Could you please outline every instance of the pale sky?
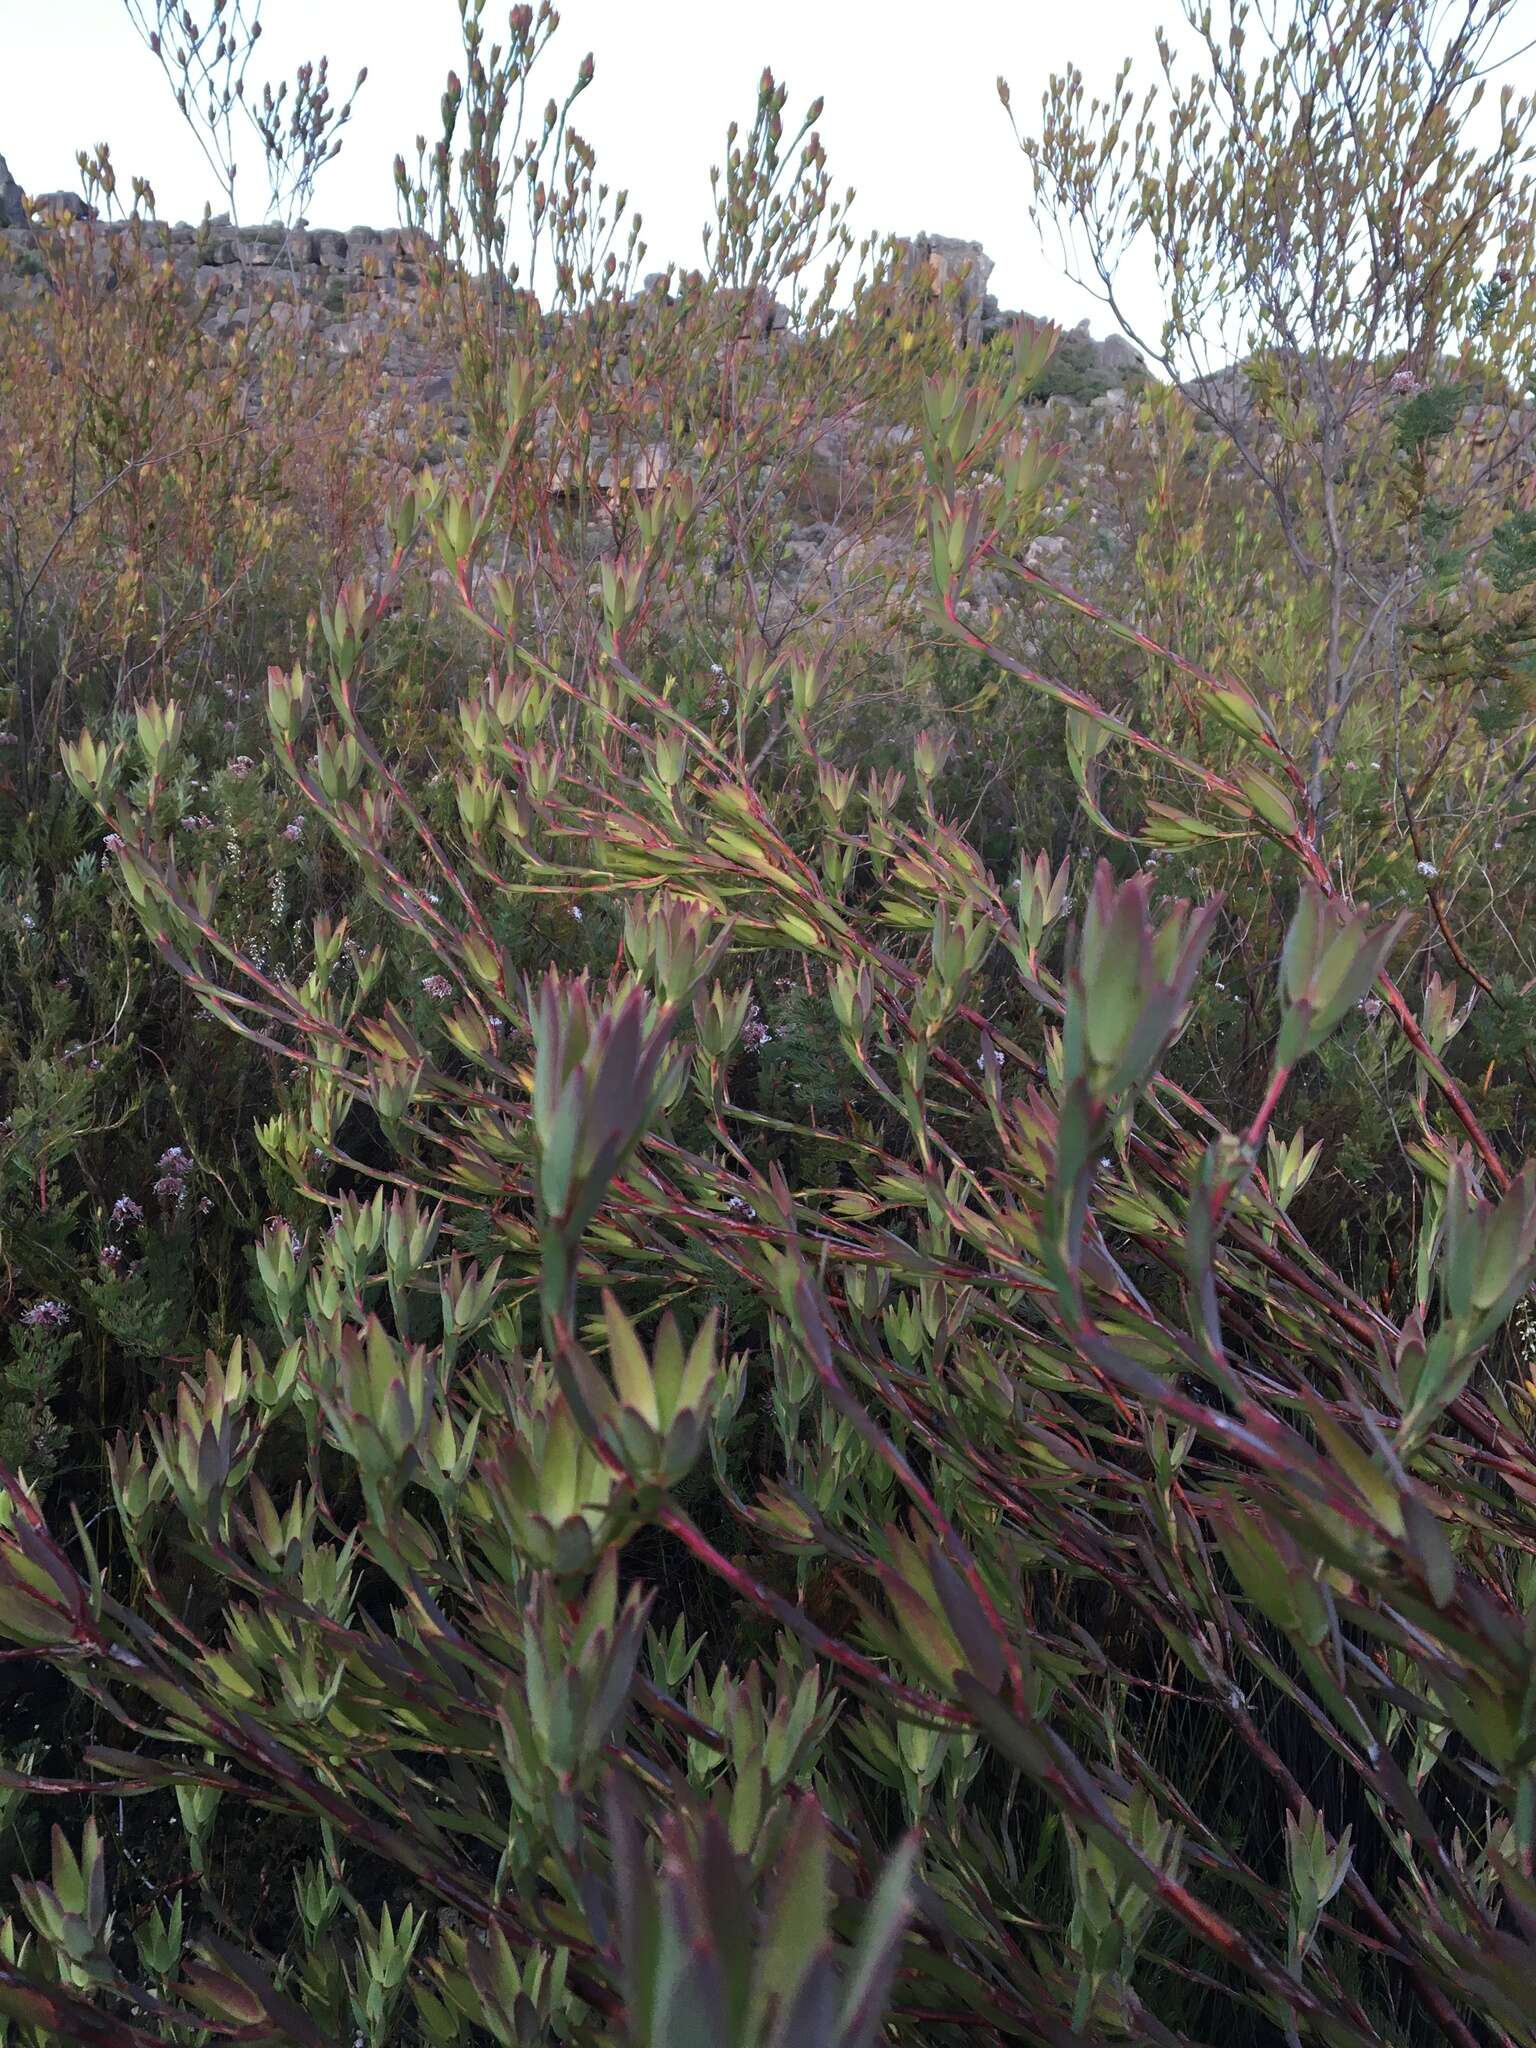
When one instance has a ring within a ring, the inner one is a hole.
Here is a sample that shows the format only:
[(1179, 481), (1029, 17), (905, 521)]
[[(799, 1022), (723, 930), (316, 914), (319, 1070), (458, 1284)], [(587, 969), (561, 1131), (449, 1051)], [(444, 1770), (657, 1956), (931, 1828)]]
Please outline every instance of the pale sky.
[[(1043, 247), (1028, 217), (1028, 173), (994, 89), (999, 72), (1008, 78), (1020, 127), (1032, 127), (1049, 73), (1078, 62), (1091, 92), (1106, 92), (1123, 57), (1135, 59), (1134, 79), (1152, 82), (1155, 26), (1183, 29), (1177, 0), (758, 0), (561, 0), (561, 27), (536, 71), (533, 104), (563, 95), (583, 54), (594, 51), (597, 72), (572, 121), (597, 150), (599, 171), (645, 214), (646, 270), (700, 262), (700, 230), (709, 213), (708, 167), (720, 158), (728, 120), (750, 121), (764, 64), (791, 88), (786, 123), (819, 94), (827, 101), (820, 125), (836, 190), (856, 186), (855, 229), (979, 238), (997, 264), (991, 285), (1003, 305), (1106, 332), (1109, 316), (1062, 276), (1055, 247)], [(209, 173), (120, 0), (0, 0), (0, 153), (28, 192), (77, 187), (76, 149), (109, 141), (124, 193), (134, 171), (151, 179), (162, 219), (197, 218), (211, 193)], [(392, 225), (397, 217), (391, 165), (398, 149), (412, 162), (417, 132), (435, 133), (438, 98), (460, 48), (455, 0), (263, 0), (264, 35), (251, 78), (290, 76), (300, 59), (327, 53), (337, 98), (365, 62), (370, 72), (337, 160), (326, 168), (308, 213), (312, 226)], [(243, 218), (261, 211), (260, 165), (253, 152), (242, 168)], [(1150, 324), (1153, 301), (1131, 278), (1128, 301)], [(507, 0), (487, 0), (487, 35), (505, 23)], [(1528, 56), (1513, 74), (1516, 85), (1536, 85), (1536, 60)], [(1536, 28), (1536, 0), (1518, 1)], [(198, 17), (208, 0), (187, 0)]]

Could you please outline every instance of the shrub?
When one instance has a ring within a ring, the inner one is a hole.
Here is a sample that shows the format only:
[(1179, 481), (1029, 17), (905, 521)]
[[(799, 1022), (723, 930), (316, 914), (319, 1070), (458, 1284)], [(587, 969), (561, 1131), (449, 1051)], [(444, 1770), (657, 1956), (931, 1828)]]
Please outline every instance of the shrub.
[[(322, 916), (306, 972), (275, 977), (227, 935), (211, 871), (179, 868), (159, 825), (179, 746), (174, 708), (145, 708), (131, 748), (86, 736), (67, 751), (70, 776), (116, 826), (124, 881), (156, 946), (223, 1022), (278, 1049), (303, 1082), (261, 1141), (328, 1210), (322, 1229), (272, 1224), (258, 1253), (274, 1334), (209, 1358), (167, 1415), (113, 1450), (113, 1500), (130, 1570), (111, 1588), (9, 1482), (0, 1621), (137, 1738), (91, 1755), (130, 1792), (174, 1791), (189, 1863), (170, 1890), (209, 1909), (213, 1861), (262, 1954), (154, 1908), (125, 1975), (93, 1834), (55, 1838), (53, 1883), (23, 1886), (16, 2012), (45, 2027), (103, 2000), (285, 2039), (503, 2039), (941, 2041), (980, 2021), (1030, 2037), (1170, 2037), (1469, 2038), (1480, 2019), (1527, 2039), (1518, 1917), (1524, 1906), (1530, 1411), (1498, 1336), (1536, 1269), (1536, 1183), (1510, 1175), (1444, 1063), (1458, 1004), (1437, 982), (1417, 1015), (1388, 974), (1402, 928), (1343, 899), (1317, 855), (1304, 781), (1247, 693), (1172, 661), (1234, 747), (1220, 770), (1178, 753), (1059, 684), (1070, 758), (1095, 809), (1107, 748), (1146, 763), (1150, 823), (1261, 838), (1293, 878), (1269, 1078), (1241, 1130), (1225, 1128), (1167, 1077), (1218, 915), (1099, 866), (1061, 957), (1071, 877), (1029, 860), (1000, 886), (935, 800), (944, 748), (921, 735), (907, 776), (846, 785), (819, 745), (820, 677), (792, 654), (723, 712), (691, 716), (643, 676), (643, 594), (665, 542), (604, 578), (604, 628), (579, 671), (560, 672), (487, 605), (475, 529), (446, 492), (402, 507), (396, 542), (424, 525), (488, 641), (490, 677), (461, 707), (455, 826), (437, 828), (369, 736), (361, 692), (387, 591), (346, 593), (326, 622), (328, 724), (306, 673), (273, 670), (267, 700), (276, 762), (435, 982), (426, 1019), (380, 999), (381, 958)], [(1376, 985), (1412, 1048), (1423, 1220), (1404, 1314), (1365, 1304), (1289, 1220), (1315, 1156), (1275, 1130), (1288, 1084)], [(930, 391), (924, 515), (943, 612), (1041, 488), (1006, 388)], [(554, 970), (522, 984), (495, 921), (525, 895), (621, 916), (622, 955), (602, 978)], [(754, 988), (824, 990), (840, 1086), (753, 1094), (765, 1051)], [(231, 1879), (241, 1806), (254, 1799), (292, 1830), (296, 1915)], [(202, 1625), (166, 1600), (158, 1559), (195, 1559)]]
[[(1356, 531), (1395, 505), (1417, 577), (1389, 689), (1371, 673), (1346, 707), (1323, 841), (1303, 691), (1326, 622), (1251, 474), (1168, 387), (1101, 419), (1028, 405), (1063, 372), (1048, 329), (966, 351), (888, 249), (862, 251), (845, 311), (807, 266), (849, 260), (813, 121), (787, 150), (775, 80), (727, 151), (701, 275), (629, 293), (641, 249), (567, 118), (591, 66), (506, 182), (486, 125), (517, 104), (554, 13), (521, 8), (497, 51), (465, 4), (468, 78), (406, 191), (424, 284), (349, 387), (298, 349), (216, 344), (147, 255), (110, 290), (66, 239), (51, 300), (0, 330), (0, 368), (45, 475), (26, 512), (22, 754), (0, 767), (0, 1285), (0, 1827), (17, 1906), (0, 1925), (0, 2040), (774, 2045), (1157, 2041), (1531, 2043), (1535, 1201), (1526, 1131), (1530, 513), (1488, 478), (1453, 521), (1436, 502), (1476, 462), (1477, 423), (1401, 392), (1352, 452)], [(452, 356), (453, 392), (413, 439), (338, 411), (406, 343)], [(96, 447), (181, 405), (232, 429), (200, 472)], [(64, 429), (100, 460), (99, 563), (58, 509)], [(27, 384), (42, 338), (97, 373), (98, 408)], [(187, 363), (133, 361), (161, 333)]]

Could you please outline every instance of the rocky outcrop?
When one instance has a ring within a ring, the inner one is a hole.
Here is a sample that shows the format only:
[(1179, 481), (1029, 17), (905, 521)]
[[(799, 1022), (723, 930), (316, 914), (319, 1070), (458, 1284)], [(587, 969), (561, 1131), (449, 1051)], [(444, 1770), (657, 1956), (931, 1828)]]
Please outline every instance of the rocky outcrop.
[[(422, 251), (410, 231), (356, 226), (343, 230), (267, 225), (243, 228), (223, 216), (190, 223), (86, 221), (88, 210), (76, 194), (60, 193), (33, 202), (34, 218), (28, 221), (22, 194), (0, 159), (0, 301), (44, 290), (38, 238), (54, 233), (88, 235), (93, 259), (109, 276), (120, 263), (124, 236), (172, 267), (190, 289), (208, 298), (207, 324), (218, 333), (249, 322), (258, 308), (280, 297), (293, 302), (283, 319), (320, 327), (338, 347), (350, 346), (359, 314), (379, 313), (391, 301), (412, 300), (423, 278)], [(980, 242), (923, 233), (897, 245), (908, 275), (924, 279), (952, 310), (958, 343), (975, 348), (1010, 329), (1021, 315), (1001, 309), (987, 287), (994, 265)], [(1064, 336), (1040, 396), (1063, 396), (1083, 405), (1146, 374), (1140, 355), (1119, 337), (1095, 341), (1086, 322)], [(744, 332), (764, 338), (787, 337), (793, 325), (791, 311), (760, 289), (739, 292)], [(638, 307), (671, 303), (670, 273), (647, 277), (638, 298)], [(77, 225), (59, 225), (61, 214)]]
[[(1040, 399), (1061, 398), (1073, 404), (1091, 406), (1127, 392), (1150, 374), (1141, 355), (1119, 335), (1096, 341), (1086, 320), (1063, 334), (1036, 394)], [(997, 314), (995, 326), (989, 324), (988, 333), (1005, 331), (1018, 316), (1013, 314)]]
[[(789, 331), (793, 323), (793, 314), (789, 307), (773, 299), (763, 286), (759, 285), (748, 289), (721, 289), (717, 295), (717, 303), (733, 303), (741, 309), (743, 330), (749, 335), (764, 337)], [(676, 272), (650, 273), (644, 279), (636, 304), (642, 309), (648, 306), (671, 306), (677, 302), (673, 289)], [(697, 285), (698, 273), (692, 273), (692, 282)]]
[(909, 274), (928, 277), (935, 293), (948, 298), (953, 307), (957, 336), (962, 346), (975, 347), (983, 341), (988, 296), (986, 287), (995, 264), (979, 242), (923, 233), (898, 245)]
[(271, 226), (240, 228), (224, 216), (193, 224), (88, 220), (81, 201), (65, 194), (55, 195), (47, 225), (36, 201), (32, 224), (0, 228), (0, 303), (45, 292), (44, 242), (47, 236), (77, 237), (101, 275), (110, 281), (124, 265), (130, 242), (144, 258), (169, 265), (191, 293), (205, 302), (204, 321), (210, 331), (221, 335), (270, 313), (279, 325), (323, 328), (337, 349), (348, 351), (370, 324), (376, 326), (394, 302), (412, 300), (423, 276), (414, 239), (404, 231), (356, 227), (343, 231)]
[[(428, 253), (410, 232), (357, 226), (342, 230), (266, 225), (245, 229), (225, 217), (181, 224), (62, 219), (62, 208), (45, 219), (36, 207), (28, 225), (0, 228), (0, 305), (38, 299), (49, 290), (50, 237), (89, 260), (109, 285), (129, 267), (130, 255), (169, 266), (201, 309), (202, 324), (216, 337), (251, 329), (309, 336), (337, 355), (353, 355), (377, 343), (386, 388), (418, 416), (432, 415), (444, 451), (467, 426), (455, 403), (453, 364), (415, 313)], [(986, 287), (994, 266), (979, 242), (922, 234), (903, 245), (908, 272), (922, 276), (953, 311), (958, 342), (974, 348), (1009, 330), (1020, 316), (1000, 310)], [(1085, 323), (1063, 338), (1036, 396), (1100, 414), (1119, 409), (1142, 371), (1141, 358), (1121, 340), (1094, 341)], [(774, 348), (794, 347), (791, 312), (760, 289), (713, 294), (713, 303), (739, 306), (741, 338)], [(600, 449), (590, 475), (562, 480), (572, 491), (650, 490), (666, 469), (659, 450), (625, 451), (618, 469)], [(702, 285), (695, 275), (678, 282), (670, 273), (647, 278), (631, 309), (640, 322)], [(828, 503), (839, 503), (842, 454), (818, 447)], [(0, 202), (13, 190), (0, 174)]]
[[(995, 265), (979, 241), (923, 233), (896, 246), (908, 275), (925, 279), (952, 308), (957, 343), (971, 349), (1011, 330), (1021, 317), (1017, 311), (1005, 310), (986, 288)], [(1095, 341), (1086, 319), (1063, 337), (1038, 396), (1066, 398), (1077, 404), (1091, 404), (1144, 378), (1148, 369), (1140, 353), (1119, 335)]]
[(0, 229), (25, 228), (27, 220), (23, 192), (12, 176), (4, 157), (0, 155)]
[(27, 228), (32, 220), (47, 220), (62, 216), (75, 220), (92, 217), (93, 211), (77, 193), (60, 191), (32, 195), (30, 200), (11, 174), (4, 158), (0, 156), (0, 229), (18, 230)]

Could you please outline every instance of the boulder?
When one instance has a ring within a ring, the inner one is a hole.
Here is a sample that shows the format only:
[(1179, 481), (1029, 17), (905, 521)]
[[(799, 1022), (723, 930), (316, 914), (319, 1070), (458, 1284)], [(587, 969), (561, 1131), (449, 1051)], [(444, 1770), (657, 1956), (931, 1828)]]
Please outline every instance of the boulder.
[(1110, 335), (1097, 345), (1100, 365), (1106, 370), (1141, 371), (1145, 369), (1144, 359), (1131, 343), (1121, 336)]
[(312, 243), (308, 234), (278, 225), (267, 225), (245, 231), (237, 245), (235, 259), (245, 266), (259, 268), (279, 266), (306, 265), (312, 260)]
[(43, 219), (63, 215), (72, 220), (94, 219), (97, 213), (79, 194), (66, 191), (56, 191), (36, 196), (33, 202), (33, 215)]
[(240, 243), (217, 223), (209, 222), (200, 225), (196, 232), (195, 246), (201, 263), (210, 266), (237, 266), (241, 260)]

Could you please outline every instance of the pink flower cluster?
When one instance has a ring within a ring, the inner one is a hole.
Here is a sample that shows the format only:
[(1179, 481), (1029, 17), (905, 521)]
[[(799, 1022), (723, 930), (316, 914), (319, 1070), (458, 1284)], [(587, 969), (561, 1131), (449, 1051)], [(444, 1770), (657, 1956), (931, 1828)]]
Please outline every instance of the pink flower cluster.
[(72, 1318), (70, 1312), (63, 1303), (51, 1298), (36, 1302), (23, 1312), (20, 1321), (25, 1326), (57, 1333), (69, 1328)]
[(168, 1217), (185, 1207), (189, 1193), (189, 1182), (193, 1169), (193, 1163), (188, 1153), (181, 1146), (173, 1146), (165, 1151), (158, 1162), (158, 1177), (154, 1184), (153, 1193)]

